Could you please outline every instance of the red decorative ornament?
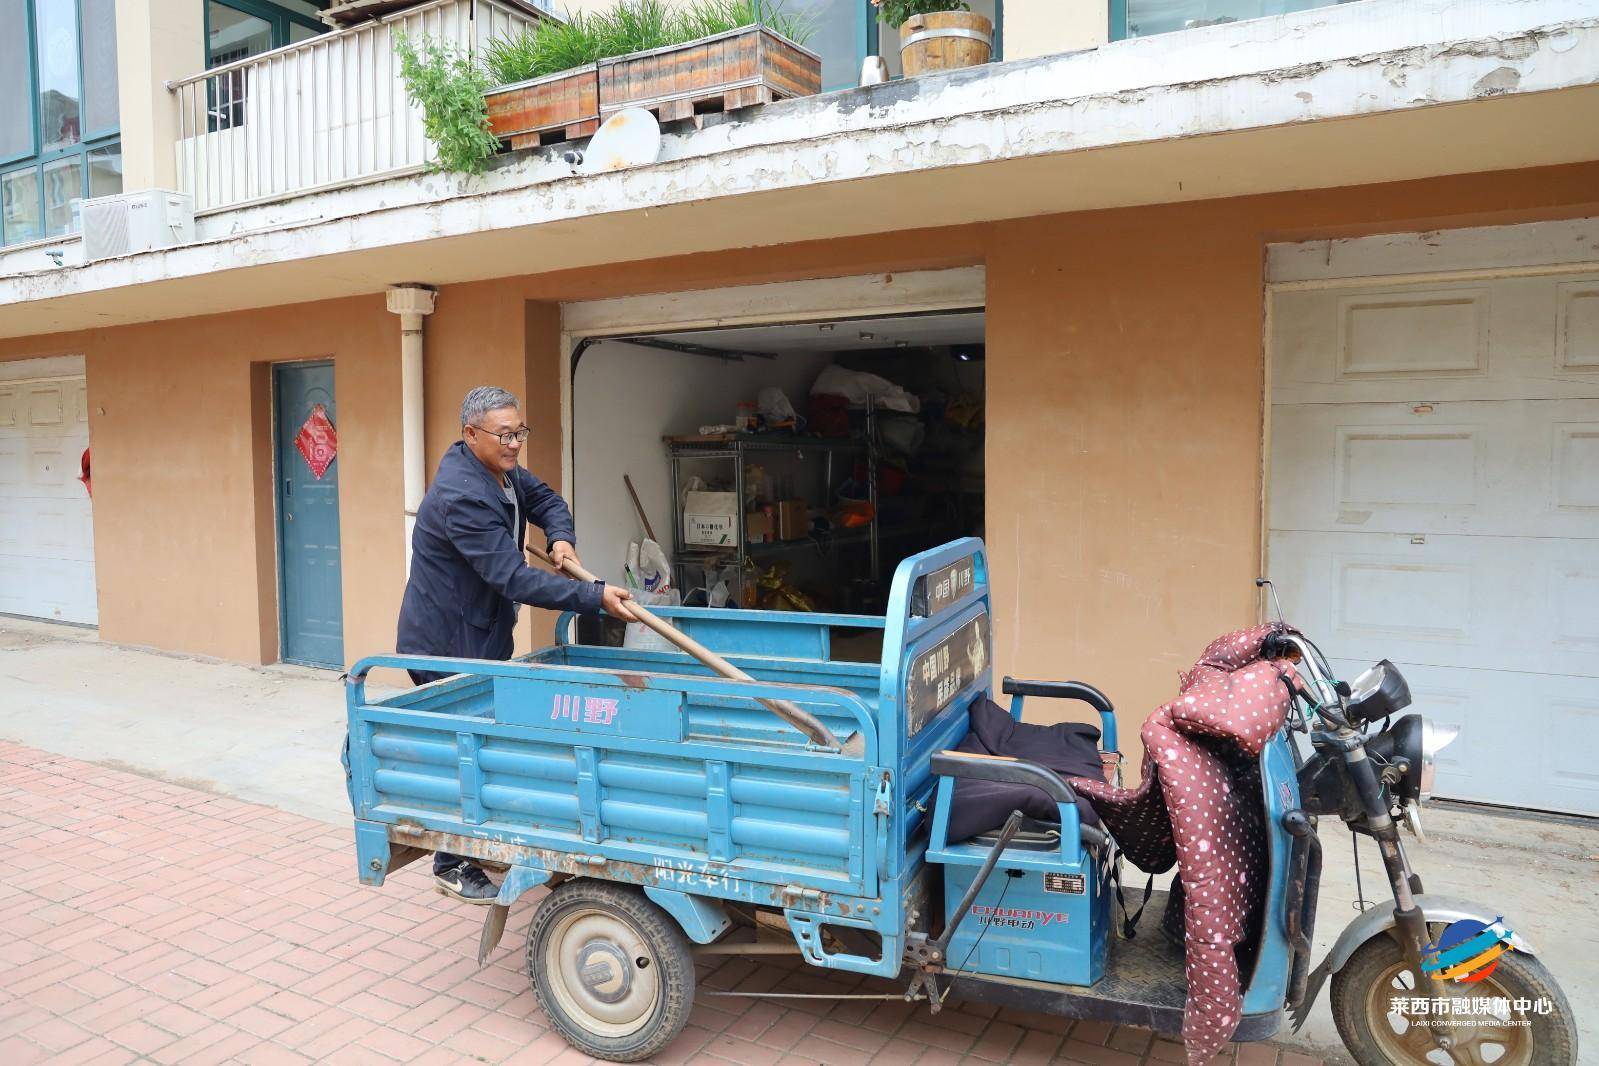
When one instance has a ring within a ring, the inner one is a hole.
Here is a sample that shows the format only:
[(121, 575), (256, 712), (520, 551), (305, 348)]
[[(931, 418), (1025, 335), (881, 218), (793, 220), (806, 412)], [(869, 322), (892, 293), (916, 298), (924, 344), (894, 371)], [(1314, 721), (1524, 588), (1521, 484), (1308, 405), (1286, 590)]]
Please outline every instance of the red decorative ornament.
[(318, 480), (322, 479), (327, 469), (337, 456), (337, 437), (335, 428), (327, 416), (324, 405), (318, 403), (301, 427), (295, 438), (295, 445)]

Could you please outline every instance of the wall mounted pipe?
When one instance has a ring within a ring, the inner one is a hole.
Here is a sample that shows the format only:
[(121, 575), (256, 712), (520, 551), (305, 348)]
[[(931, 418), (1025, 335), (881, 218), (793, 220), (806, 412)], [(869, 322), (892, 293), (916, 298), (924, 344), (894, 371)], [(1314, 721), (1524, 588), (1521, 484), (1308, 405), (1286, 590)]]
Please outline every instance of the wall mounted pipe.
[(402, 465), (404, 492), (404, 533), (406, 572), (409, 576), (412, 553), (412, 539), (416, 515), (426, 490), (424, 385), (423, 380), (424, 351), (423, 324), (425, 316), (434, 312), (437, 292), (428, 286), (416, 284), (390, 286), (386, 293), (388, 311), (401, 316)]

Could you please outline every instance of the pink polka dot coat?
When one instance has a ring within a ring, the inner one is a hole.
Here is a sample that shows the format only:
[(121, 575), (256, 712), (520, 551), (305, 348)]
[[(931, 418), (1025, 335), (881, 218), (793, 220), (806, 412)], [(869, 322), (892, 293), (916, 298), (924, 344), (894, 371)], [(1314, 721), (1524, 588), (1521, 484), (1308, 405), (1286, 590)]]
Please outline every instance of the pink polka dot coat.
[(1258, 758), (1268, 740), (1284, 725), (1297, 677), (1288, 662), (1261, 660), (1263, 641), (1277, 627), (1264, 625), (1226, 635), (1213, 642), (1193, 669), (1180, 675), (1179, 697), (1155, 710), (1141, 729), (1144, 753), (1141, 783), (1134, 789), (1117, 788), (1100, 779), (1073, 778), (1073, 787), (1088, 797), (1128, 858), (1145, 872), (1160, 873), (1177, 864), (1181, 883), (1188, 992), (1182, 1033), (1190, 1064), (1208, 1063), (1229, 1040), (1241, 1017), (1242, 982), (1236, 950), (1258, 923), (1266, 884), (1267, 861)]

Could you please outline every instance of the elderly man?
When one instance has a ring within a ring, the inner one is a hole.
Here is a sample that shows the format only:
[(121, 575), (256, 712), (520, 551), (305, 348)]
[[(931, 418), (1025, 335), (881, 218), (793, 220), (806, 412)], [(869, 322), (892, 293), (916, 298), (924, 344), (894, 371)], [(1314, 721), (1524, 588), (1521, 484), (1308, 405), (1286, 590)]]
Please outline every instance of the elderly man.
[[(632, 618), (622, 602), (630, 598), (626, 589), (601, 583), (588, 584), (528, 567), (523, 552), (527, 523), (543, 529), (552, 559), (576, 559), (573, 513), (559, 495), (517, 463), (528, 434), (516, 397), (502, 389), (485, 386), (470, 390), (461, 407), (462, 438), (446, 452), (416, 516), (411, 569), (399, 616), (397, 650), (401, 653), (502, 660), (511, 658), (518, 604), (585, 613), (605, 612), (625, 619)], [(438, 852), (434, 862), (435, 884), (440, 892), (471, 904), (491, 904), (498, 891), (476, 864), (460, 857)], [(412, 680), (420, 686), (449, 675), (411, 670)]]

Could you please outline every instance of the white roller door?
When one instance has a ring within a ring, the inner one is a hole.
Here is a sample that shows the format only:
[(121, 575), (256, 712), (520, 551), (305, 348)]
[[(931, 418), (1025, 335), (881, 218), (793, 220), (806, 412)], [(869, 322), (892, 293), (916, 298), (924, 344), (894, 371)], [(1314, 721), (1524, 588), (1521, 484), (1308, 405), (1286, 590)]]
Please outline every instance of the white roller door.
[(89, 444), (85, 381), (82, 357), (0, 362), (0, 613), (18, 614), (59, 621), (95, 624), (97, 613), (90, 496), (79, 479), (82, 457)]
[(1599, 444), (1599, 262), (1587, 270), (1570, 264), (1596, 258), (1599, 224), (1583, 222), (1276, 247), (1271, 252), (1271, 386), (1268, 565), (1292, 621), (1307, 629), (1347, 677), (1378, 658), (1392, 658), (1411, 681), (1416, 710), (1464, 729), (1440, 763), (1439, 795), (1516, 806), (1599, 815)]

